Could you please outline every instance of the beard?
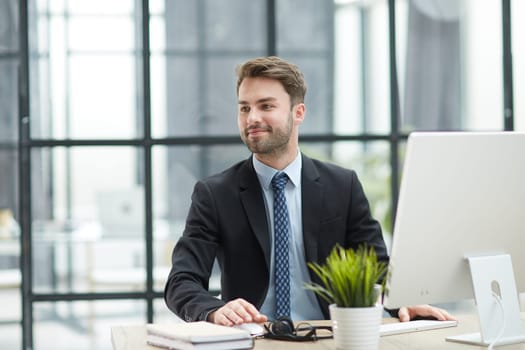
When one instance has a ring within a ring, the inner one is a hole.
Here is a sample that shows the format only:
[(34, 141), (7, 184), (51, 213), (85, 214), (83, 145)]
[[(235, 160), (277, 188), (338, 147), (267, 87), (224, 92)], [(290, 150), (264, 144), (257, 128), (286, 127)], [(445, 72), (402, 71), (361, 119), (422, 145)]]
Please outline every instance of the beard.
[[(273, 128), (269, 126), (264, 126), (260, 124), (256, 124), (244, 129), (243, 133), (241, 133), (241, 138), (251, 152), (257, 154), (263, 154), (280, 153), (279, 151), (283, 151), (287, 148), (293, 129), (293, 117), (291, 111), (288, 116), (287, 122), (284, 128)], [(262, 137), (254, 139), (250, 139), (248, 135), (249, 128), (262, 128), (269, 132)]]

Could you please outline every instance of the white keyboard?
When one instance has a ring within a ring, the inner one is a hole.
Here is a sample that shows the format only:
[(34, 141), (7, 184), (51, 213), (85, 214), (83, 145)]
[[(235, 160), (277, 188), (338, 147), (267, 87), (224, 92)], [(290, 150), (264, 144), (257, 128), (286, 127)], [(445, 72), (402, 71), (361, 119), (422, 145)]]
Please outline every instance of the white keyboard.
[(417, 320), (415, 321), (390, 323), (386, 324), (382, 324), (380, 328), (380, 335), (385, 336), (403, 333), (412, 332), (451, 327), (457, 326), (458, 321), (448, 321), (426, 320)]

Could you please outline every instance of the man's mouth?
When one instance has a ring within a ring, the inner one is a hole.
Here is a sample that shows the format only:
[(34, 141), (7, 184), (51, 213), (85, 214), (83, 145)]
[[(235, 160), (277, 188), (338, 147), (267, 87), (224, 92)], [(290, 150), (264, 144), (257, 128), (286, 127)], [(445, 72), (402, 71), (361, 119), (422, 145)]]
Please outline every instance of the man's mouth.
[(270, 127), (249, 127), (251, 128), (247, 128), (246, 133), (247, 136), (257, 136), (263, 133), (272, 131)]

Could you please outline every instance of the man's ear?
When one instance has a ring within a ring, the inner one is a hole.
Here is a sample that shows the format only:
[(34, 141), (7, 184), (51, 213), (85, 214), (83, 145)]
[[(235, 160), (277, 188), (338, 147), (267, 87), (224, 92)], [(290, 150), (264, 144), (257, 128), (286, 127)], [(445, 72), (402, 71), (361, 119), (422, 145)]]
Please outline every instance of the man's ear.
[(300, 125), (304, 120), (306, 112), (306, 107), (304, 103), (299, 103), (295, 105), (292, 111), (295, 125)]

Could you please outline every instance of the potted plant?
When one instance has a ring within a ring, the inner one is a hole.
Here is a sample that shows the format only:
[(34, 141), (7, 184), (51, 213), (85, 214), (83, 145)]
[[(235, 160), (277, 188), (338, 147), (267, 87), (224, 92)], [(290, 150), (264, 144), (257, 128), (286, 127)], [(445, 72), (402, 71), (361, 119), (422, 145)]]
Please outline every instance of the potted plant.
[(379, 344), (379, 329), (381, 322), (383, 308), (379, 300), (384, 288), (384, 283), (380, 283), (387, 271), (388, 265), (384, 262), (378, 261), (375, 250), (364, 245), (359, 246), (357, 250), (346, 249), (336, 244), (324, 264), (308, 263), (309, 268), (319, 277), (321, 284), (311, 282), (305, 284), (305, 288), (313, 291), (330, 304), (330, 315), (332, 322), (335, 343), (337, 349), (352, 350), (364, 349), (369, 350), (377, 349)]

